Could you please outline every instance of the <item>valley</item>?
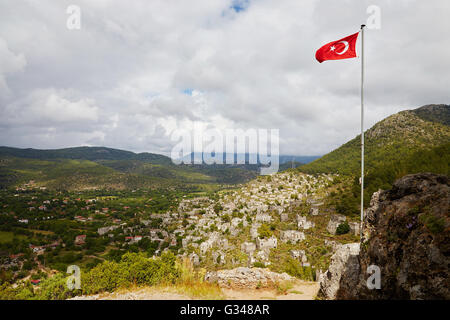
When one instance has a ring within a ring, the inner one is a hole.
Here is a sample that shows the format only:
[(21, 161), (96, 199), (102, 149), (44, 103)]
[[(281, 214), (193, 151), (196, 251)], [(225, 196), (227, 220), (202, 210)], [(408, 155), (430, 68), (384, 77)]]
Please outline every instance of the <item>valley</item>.
[[(173, 298), (243, 299), (245, 294), (256, 299), (275, 298), (313, 299), (337, 254), (360, 243), (358, 164), (359, 141), (358, 137), (313, 162), (295, 167), (286, 162), (285, 170), (269, 176), (257, 176), (257, 166), (245, 165), (173, 165), (168, 157), (145, 153), (140, 154), (102, 147), (86, 147), (52, 150), (0, 148), (0, 299), (94, 299), (119, 297), (154, 298), (162, 291)], [(409, 174), (428, 172), (449, 177), (450, 133), (448, 121), (449, 105), (433, 105), (392, 115), (367, 130), (367, 187), (365, 191), (368, 211), (375, 210), (370, 200), (379, 189), (395, 189), (395, 181)], [(448, 233), (448, 215), (444, 216), (445, 195), (434, 218), (427, 200), (406, 215), (423, 215), (419, 223), (423, 230), (431, 230), (431, 237), (445, 237)], [(77, 265), (81, 271), (81, 287), (72, 291), (67, 288), (67, 266)], [(449, 182), (439, 176), (420, 176), (408, 179), (419, 186), (428, 181), (439, 181), (442, 191)], [(415, 188), (418, 199), (426, 190)]]

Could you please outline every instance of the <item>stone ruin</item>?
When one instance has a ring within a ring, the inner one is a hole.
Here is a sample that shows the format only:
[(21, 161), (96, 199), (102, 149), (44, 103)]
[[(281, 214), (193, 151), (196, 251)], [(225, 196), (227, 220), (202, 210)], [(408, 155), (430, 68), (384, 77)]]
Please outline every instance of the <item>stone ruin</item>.
[(256, 246), (258, 250), (266, 250), (274, 248), (278, 247), (277, 246), (277, 238), (274, 236), (271, 237), (267, 239), (263, 238), (256, 238)]
[(272, 217), (268, 214), (264, 213), (258, 213), (255, 217), (255, 221), (260, 222), (265, 222), (267, 223), (272, 221)]
[(302, 264), (302, 265), (308, 262), (306, 254), (304, 250), (290, 250), (290, 253), (291, 257), (295, 259), (300, 261)]
[(329, 222), (327, 226), (327, 231), (332, 234), (336, 234), (336, 230), (340, 224), (346, 221), (346, 217), (344, 215), (336, 214), (332, 214)]
[(302, 241), (306, 238), (305, 237), (304, 233), (299, 231), (293, 230), (287, 230), (285, 231), (281, 231), (280, 234), (281, 239), (283, 242), (287, 242), (290, 241), (294, 243), (301, 241)]
[(212, 257), (214, 264), (225, 264), (225, 253), (224, 253), (221, 251), (215, 251), (212, 253)]
[(297, 215), (296, 217), (297, 221), (297, 225), (298, 229), (304, 229), (306, 230), (314, 227), (315, 226), (314, 222), (310, 221), (309, 222), (305, 216)]
[(350, 232), (356, 236), (359, 236), (360, 234), (360, 223), (358, 222), (349, 222)]
[(245, 242), (241, 244), (241, 251), (247, 254), (251, 254), (256, 251), (256, 244), (252, 242)]
[(310, 215), (315, 216), (319, 215), (319, 208), (315, 206), (312, 206), (309, 212)]

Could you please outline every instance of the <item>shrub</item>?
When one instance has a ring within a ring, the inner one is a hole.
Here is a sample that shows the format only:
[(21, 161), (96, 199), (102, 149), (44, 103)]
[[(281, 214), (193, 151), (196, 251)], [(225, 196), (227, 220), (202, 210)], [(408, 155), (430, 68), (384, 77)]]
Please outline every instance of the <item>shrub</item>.
[(445, 228), (445, 222), (444, 218), (439, 218), (434, 215), (430, 213), (426, 213), (419, 216), (419, 220), (424, 224), (431, 233), (436, 234), (441, 233)]
[(284, 295), (288, 293), (288, 289), (289, 290), (293, 288), (293, 286), (292, 282), (288, 281), (284, 281), (282, 282), (278, 282), (274, 285), (276, 285), (277, 293), (281, 295), (282, 294)]
[(301, 278), (302, 280), (303, 276), (303, 268), (301, 264), (298, 260), (288, 257), (284, 262), (283, 266), (282, 271), (294, 277)]
[(260, 237), (265, 238), (270, 238), (272, 236), (272, 232), (270, 227), (266, 224), (262, 224), (258, 229), (258, 233)]
[(142, 253), (127, 253), (123, 255), (119, 263), (106, 261), (96, 266), (82, 277), (82, 285), (83, 293), (88, 294), (92, 294), (105, 291), (113, 291), (118, 288), (133, 285), (153, 285), (163, 283), (173, 283), (179, 276), (179, 271), (175, 265), (176, 257), (170, 252), (162, 254), (161, 258), (148, 258)]
[(52, 277), (44, 280), (40, 284), (39, 289), (37, 290), (35, 299), (42, 300), (64, 300), (75, 296), (76, 295), (81, 293), (80, 290), (70, 290), (67, 286), (67, 277), (62, 273), (58, 273)]
[(264, 263), (260, 262), (254, 262), (253, 265), (253, 267), (258, 268), (264, 268), (266, 267)]
[(339, 225), (336, 230), (336, 234), (339, 235), (345, 234), (349, 232), (350, 230), (350, 229), (349, 225), (347, 221), (345, 221)]

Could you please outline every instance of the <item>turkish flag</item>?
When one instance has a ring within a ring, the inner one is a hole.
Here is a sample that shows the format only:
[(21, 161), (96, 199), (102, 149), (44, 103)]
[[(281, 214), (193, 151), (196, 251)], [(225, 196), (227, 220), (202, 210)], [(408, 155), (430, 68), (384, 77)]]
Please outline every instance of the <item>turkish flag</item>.
[(359, 32), (346, 37), (339, 40), (328, 43), (317, 50), (315, 58), (321, 63), (326, 60), (336, 60), (352, 58), (356, 57), (356, 43), (358, 36)]

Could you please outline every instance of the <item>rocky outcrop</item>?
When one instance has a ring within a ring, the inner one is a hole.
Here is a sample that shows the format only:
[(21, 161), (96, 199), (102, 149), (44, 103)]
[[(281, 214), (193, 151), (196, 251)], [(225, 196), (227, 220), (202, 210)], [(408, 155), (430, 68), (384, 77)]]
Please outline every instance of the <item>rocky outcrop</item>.
[(340, 285), (343, 275), (349, 276), (349, 274), (359, 275), (359, 265), (358, 256), (360, 249), (360, 243), (352, 243), (338, 246), (336, 251), (332, 256), (329, 268), (321, 278), (320, 281), (320, 286), (319, 297), (327, 299), (335, 299), (338, 291), (340, 289)]
[[(335, 291), (336, 287), (335, 282), (327, 287), (326, 280), (322, 280), (324, 289), (320, 291), (325, 298), (348, 299), (450, 299), (450, 276), (449, 272), (450, 254), (450, 221), (449, 216), (450, 194), (449, 180), (447, 176), (424, 173), (422, 174), (408, 175), (396, 181), (391, 190), (375, 192), (371, 200), (371, 205), (366, 211), (363, 227), (363, 234), (359, 256), (346, 262), (333, 260), (330, 266), (331, 276), (341, 274), (339, 281), (339, 288)], [(376, 266), (380, 268), (381, 284), (380, 289), (368, 289), (367, 280), (370, 275), (367, 271), (369, 266)], [(348, 258), (345, 254), (339, 259), (344, 260)], [(339, 269), (333, 273), (334, 268)]]
[(263, 268), (252, 268), (240, 267), (234, 269), (209, 272), (206, 273), (205, 280), (212, 283), (217, 283), (220, 287), (229, 288), (251, 288), (253, 289), (261, 287), (269, 287), (287, 281), (294, 281), (294, 278), (285, 273), (276, 273)]

